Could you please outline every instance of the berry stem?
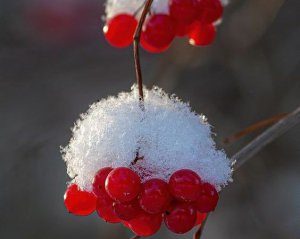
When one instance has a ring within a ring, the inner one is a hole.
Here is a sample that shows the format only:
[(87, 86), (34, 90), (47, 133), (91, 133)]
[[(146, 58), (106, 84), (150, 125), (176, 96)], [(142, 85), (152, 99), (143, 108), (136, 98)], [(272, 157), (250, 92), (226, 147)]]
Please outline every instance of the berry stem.
[(135, 32), (134, 37), (133, 47), (134, 53), (134, 58), (136, 75), (139, 92), (139, 98), (140, 102), (143, 102), (144, 98), (143, 91), (143, 86), (142, 75), (140, 59), (139, 46), (141, 35), (142, 28), (145, 21), (147, 15), (150, 9), (153, 0), (147, 0), (145, 4)]
[(209, 215), (209, 213), (203, 222), (198, 228), (194, 234), (193, 237), (193, 239), (200, 239), (204, 230), (204, 228), (208, 219)]
[(131, 238), (132, 239), (140, 239), (141, 237), (137, 235)]

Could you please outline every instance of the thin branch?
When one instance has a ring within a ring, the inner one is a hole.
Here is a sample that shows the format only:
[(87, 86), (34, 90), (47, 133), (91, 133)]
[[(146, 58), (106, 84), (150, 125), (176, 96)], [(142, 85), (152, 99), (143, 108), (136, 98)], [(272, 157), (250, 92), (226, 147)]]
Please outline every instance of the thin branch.
[(139, 90), (139, 97), (140, 101), (143, 101), (144, 97), (143, 92), (143, 87), (142, 74), (140, 61), (139, 46), (141, 35), (142, 28), (145, 21), (147, 15), (150, 9), (153, 0), (147, 0), (144, 7), (136, 30), (134, 36), (134, 40), (133, 44), (135, 67), (137, 82)]
[(132, 239), (140, 239), (141, 237), (137, 235), (131, 238)]
[(200, 239), (204, 230), (205, 226), (209, 216), (209, 214), (208, 214), (203, 222), (198, 228), (194, 234), (193, 237), (193, 239)]
[(264, 147), (285, 133), (300, 122), (300, 107), (297, 108), (297, 109), (285, 118), (281, 120), (277, 123), (268, 129), (256, 138), (251, 142), (232, 157), (234, 168), (237, 169), (243, 165), (245, 163), (252, 157), (257, 153)]

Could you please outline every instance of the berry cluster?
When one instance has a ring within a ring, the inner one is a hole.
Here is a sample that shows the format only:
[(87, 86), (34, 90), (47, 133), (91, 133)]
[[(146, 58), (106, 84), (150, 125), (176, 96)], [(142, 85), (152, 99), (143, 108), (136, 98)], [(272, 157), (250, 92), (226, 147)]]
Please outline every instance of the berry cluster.
[(163, 220), (170, 231), (180, 234), (190, 231), (193, 227), (201, 224), (206, 217), (206, 214), (214, 210), (217, 204), (219, 196), (216, 190), (212, 185), (202, 182), (198, 174), (191, 170), (185, 169), (177, 171), (171, 175), (168, 183), (163, 180), (153, 178), (142, 183), (140, 177), (131, 169), (124, 167), (114, 168), (107, 167), (99, 170), (96, 175), (93, 182), (93, 192), (81, 191), (75, 183), (68, 187), (65, 194), (65, 204), (70, 213), (83, 216), (88, 215), (96, 210), (99, 216), (106, 221), (112, 223), (120, 223), (129, 228), (136, 234), (140, 236), (151, 236), (159, 230)]
[[(147, 51), (155, 53), (162, 52), (169, 48), (174, 38), (187, 36), (191, 45), (198, 46), (205, 46), (212, 43), (216, 35), (215, 22), (221, 18), (223, 13), (223, 6), (220, 0), (164, 0), (168, 2), (168, 13), (156, 13), (155, 10), (151, 9), (148, 17), (143, 27), (141, 37), (141, 46)], [(107, 21), (103, 29), (105, 37), (111, 45), (119, 48), (126, 47), (132, 43), (135, 30), (138, 23), (136, 16), (138, 14), (132, 14), (124, 12), (110, 17)]]

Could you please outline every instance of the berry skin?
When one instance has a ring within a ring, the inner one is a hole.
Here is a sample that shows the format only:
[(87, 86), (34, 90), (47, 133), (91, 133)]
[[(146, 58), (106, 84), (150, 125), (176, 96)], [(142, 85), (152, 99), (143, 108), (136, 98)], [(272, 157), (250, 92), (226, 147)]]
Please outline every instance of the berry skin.
[(145, 41), (144, 37), (144, 33), (142, 33), (141, 36), (140, 43), (143, 49), (151, 53), (161, 53), (165, 51), (169, 48), (170, 45), (161, 48), (152, 46)]
[(94, 178), (93, 185), (93, 191), (96, 196), (100, 195), (104, 193), (106, 193), (105, 188), (105, 181), (108, 175), (113, 169), (110, 167), (106, 167), (101, 169), (100, 169), (97, 173)]
[(163, 14), (155, 14), (150, 17), (144, 26), (142, 31), (143, 37), (144, 42), (145, 42), (150, 46), (154, 48), (159, 49), (168, 48), (173, 40), (175, 36), (175, 27), (173, 21), (170, 16)]
[(211, 184), (207, 183), (203, 183), (202, 187), (201, 185), (200, 195), (199, 197), (195, 203), (195, 205), (198, 211), (202, 213), (207, 213), (213, 211), (214, 211), (215, 208), (218, 202), (219, 196), (215, 188)]
[(108, 20), (108, 21), (104, 27), (103, 30), (106, 40), (113, 46), (119, 48), (123, 48), (129, 46), (133, 41), (133, 37), (138, 23), (134, 16), (127, 14), (120, 14), (116, 16)]
[(199, 176), (194, 171), (187, 169), (183, 169), (177, 171), (171, 175), (169, 182), (169, 188), (171, 193), (177, 200), (185, 202), (190, 202), (194, 201), (198, 198), (201, 185), (201, 180)]
[(214, 25), (210, 24), (203, 24), (199, 22), (194, 22), (196, 23), (193, 23), (190, 29), (188, 34), (189, 38), (189, 43), (194, 46), (205, 46), (209, 45), (214, 41), (216, 34), (216, 30)]
[(194, 205), (183, 203), (178, 203), (180, 204), (176, 204), (166, 213), (164, 221), (169, 230), (175, 233), (179, 234), (183, 234), (189, 231), (195, 226), (196, 218), (196, 209), (192, 206)]
[(142, 237), (145, 237), (150, 236), (156, 233), (160, 228), (162, 220), (162, 214), (147, 214), (146, 212), (142, 212), (135, 218), (131, 220), (130, 220), (128, 224), (130, 229), (136, 234)]
[(116, 223), (120, 222), (120, 220), (116, 215), (114, 212), (113, 207), (113, 200), (105, 193), (103, 194), (98, 196), (97, 199), (97, 213), (99, 217), (100, 217), (107, 222), (112, 223)]
[(205, 23), (212, 23), (216, 21), (222, 17), (223, 11), (224, 10), (221, 2), (219, 1), (221, 0), (194, 0), (195, 7), (197, 10), (197, 17), (196, 17), (200, 22)]
[(179, 22), (185, 25), (191, 24), (194, 20), (197, 14), (196, 9), (194, 5), (194, 0), (170, 0), (169, 3), (170, 16), (177, 22)]
[(105, 187), (108, 194), (113, 200), (123, 203), (125, 202), (129, 202), (136, 198), (140, 191), (141, 185), (140, 179), (139, 177), (135, 172), (128, 168), (124, 167), (120, 167), (111, 171), (108, 175), (105, 182)]
[(75, 184), (71, 184), (67, 189), (64, 195), (64, 202), (66, 207), (70, 213), (80, 216), (86, 216), (92, 213), (96, 208), (96, 198), (94, 194), (90, 192), (85, 191), (81, 191), (77, 185)]
[(126, 221), (128, 221), (134, 218), (140, 214), (142, 210), (141, 209), (139, 204), (137, 200), (135, 200), (135, 201), (127, 203), (123, 203), (115, 202), (113, 205), (113, 209), (116, 216), (120, 219)]
[(143, 210), (148, 213), (152, 214), (163, 213), (168, 207), (171, 201), (171, 196), (168, 189), (168, 184), (164, 181), (160, 179), (152, 179), (147, 181), (143, 184), (141, 192), (139, 198), (140, 205)]
[(208, 214), (204, 213), (197, 212), (197, 216), (195, 226), (201, 225), (204, 221), (206, 219), (207, 215)]

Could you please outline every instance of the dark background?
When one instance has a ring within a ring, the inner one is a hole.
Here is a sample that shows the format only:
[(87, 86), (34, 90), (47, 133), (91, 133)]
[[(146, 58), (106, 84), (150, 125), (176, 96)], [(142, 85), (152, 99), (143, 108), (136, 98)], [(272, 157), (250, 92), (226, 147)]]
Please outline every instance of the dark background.
[[(132, 235), (128, 230), (119, 225), (106, 224), (95, 215), (80, 218), (68, 214), (64, 208), (63, 196), (68, 178), (59, 150), (60, 145), (66, 145), (71, 136), (70, 129), (79, 114), (87, 110), (89, 104), (103, 97), (116, 94), (121, 91), (128, 91), (135, 80), (131, 48), (119, 50), (111, 47), (106, 43), (101, 32), (103, 9), (103, 1), (91, 0), (56, 1), (0, 0), (0, 148), (1, 152), (0, 183), (0, 239), (35, 238), (81, 238), (126, 239)], [(195, 48), (188, 45), (185, 39), (175, 41), (170, 49), (164, 54), (155, 55), (142, 52), (142, 61), (145, 83), (149, 87), (155, 84), (191, 103), (194, 110), (206, 114), (216, 133), (216, 140), (219, 146), (223, 138), (251, 124), (279, 113), (290, 112), (300, 104), (300, 0), (235, 0), (226, 8), (223, 24), (219, 27), (217, 40), (212, 46), (205, 48)], [(258, 239), (295, 239), (300, 237), (300, 127), (298, 126), (268, 146), (236, 173), (234, 183), (224, 190), (218, 207), (209, 220), (203, 238)], [(224, 147), (229, 156), (247, 144), (259, 131), (233, 144)], [(190, 234), (176, 237), (164, 228), (154, 238), (191, 238)], [(45, 23), (44, 16), (54, 20)]]

